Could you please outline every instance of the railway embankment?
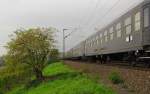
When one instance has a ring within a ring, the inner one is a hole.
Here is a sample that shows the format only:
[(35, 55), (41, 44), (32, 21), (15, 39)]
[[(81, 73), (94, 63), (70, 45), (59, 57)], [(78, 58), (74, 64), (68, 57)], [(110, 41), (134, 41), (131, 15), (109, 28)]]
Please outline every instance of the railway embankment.
[[(150, 94), (150, 71), (149, 69), (131, 68), (133, 67), (120, 66), (108, 64), (98, 64), (93, 62), (89, 62), (73, 61), (65, 61), (65, 64), (79, 71), (87, 73), (91, 75), (95, 75), (99, 76), (101, 83), (102, 81), (105, 85), (106, 84), (112, 88), (120, 94)], [(124, 82), (120, 84), (113, 84), (112, 82), (109, 78), (110, 75), (114, 70), (118, 72), (120, 76), (123, 80)]]

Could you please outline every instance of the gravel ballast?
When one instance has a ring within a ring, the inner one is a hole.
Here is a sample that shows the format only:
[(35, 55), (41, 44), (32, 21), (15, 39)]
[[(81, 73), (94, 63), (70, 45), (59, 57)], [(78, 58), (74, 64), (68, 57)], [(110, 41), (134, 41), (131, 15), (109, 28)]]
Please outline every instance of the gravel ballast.
[[(119, 93), (117, 94), (150, 94), (150, 70), (142, 70), (130, 67), (129, 68), (127, 67), (113, 66), (106, 64), (101, 64), (85, 62), (75, 61), (65, 61), (64, 63), (73, 68), (80, 71), (91, 74), (92, 75), (98, 75), (100, 77), (100, 81), (107, 85), (108, 86), (112, 88), (116, 91)], [(116, 85), (112, 84), (112, 83), (109, 79), (109, 75), (113, 70), (117, 70), (120, 74), (123, 79), (124, 79), (124, 83), (122, 84)]]

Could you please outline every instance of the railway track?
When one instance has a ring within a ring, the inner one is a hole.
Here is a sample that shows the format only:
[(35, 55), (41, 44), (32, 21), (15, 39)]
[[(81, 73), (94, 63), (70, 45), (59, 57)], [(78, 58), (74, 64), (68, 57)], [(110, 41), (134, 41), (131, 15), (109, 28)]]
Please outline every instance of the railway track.
[(84, 64), (88, 63), (89, 64), (90, 63), (91, 64), (95, 63), (93, 64), (102, 65), (109, 66), (113, 66), (126, 69), (130, 69), (139, 70), (146, 71), (150, 71), (150, 68), (145, 66), (145, 65), (141, 63), (142, 64), (138, 64), (135, 66), (131, 66), (128, 62), (122, 61), (114, 61), (102, 63), (98, 62), (96, 62), (92, 61), (94, 62), (90, 61), (91, 62), (87, 61), (89, 62), (79, 60), (75, 60), (75, 62), (86, 63)]
[(139, 70), (146, 71), (150, 71), (150, 68), (148, 68), (141, 64), (135, 65), (137, 66), (131, 66), (130, 64), (120, 63), (109, 63), (111, 64), (106, 64), (104, 65), (111, 66), (117, 66), (117, 67), (130, 69)]

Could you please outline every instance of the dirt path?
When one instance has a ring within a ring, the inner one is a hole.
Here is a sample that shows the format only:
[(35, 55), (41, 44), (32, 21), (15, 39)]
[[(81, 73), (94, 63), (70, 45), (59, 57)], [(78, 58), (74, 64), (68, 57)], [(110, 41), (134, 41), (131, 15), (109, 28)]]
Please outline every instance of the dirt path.
[[(75, 69), (83, 72), (93, 74), (91, 75), (96, 75), (100, 76), (100, 81), (105, 84), (106, 84), (110, 87), (114, 89), (119, 94), (150, 94), (150, 71), (138, 70), (134, 69), (126, 68), (116, 66), (100, 65), (102, 64), (80, 62), (78, 61), (79, 62), (71, 61), (65, 61), (65, 65), (66, 64)], [(125, 81), (125, 83), (120, 85), (116, 85), (112, 84), (108, 78), (108, 75), (114, 70), (115, 70), (119, 71), (121, 75)]]

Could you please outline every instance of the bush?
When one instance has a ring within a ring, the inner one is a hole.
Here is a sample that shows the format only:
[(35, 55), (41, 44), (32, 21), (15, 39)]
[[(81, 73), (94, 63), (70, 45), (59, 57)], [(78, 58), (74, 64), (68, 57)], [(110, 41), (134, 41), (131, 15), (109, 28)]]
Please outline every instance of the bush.
[(112, 71), (109, 75), (109, 80), (111, 80), (113, 84), (119, 84), (124, 82), (122, 78), (117, 71)]
[(17, 71), (17, 67), (15, 71), (12, 70), (12, 68), (6, 67), (5, 68), (1, 68), (0, 71), (0, 94), (4, 94), (2, 93), (5, 92), (9, 91), (15, 87), (16, 87), (23, 84), (27, 83), (30, 79), (31, 78), (31, 74), (27, 73), (23, 71), (19, 72)]

